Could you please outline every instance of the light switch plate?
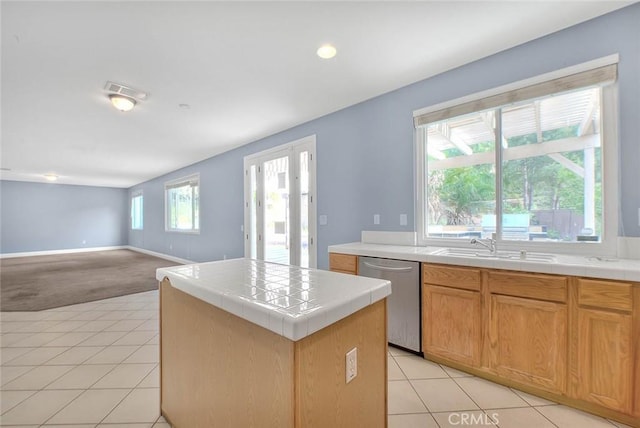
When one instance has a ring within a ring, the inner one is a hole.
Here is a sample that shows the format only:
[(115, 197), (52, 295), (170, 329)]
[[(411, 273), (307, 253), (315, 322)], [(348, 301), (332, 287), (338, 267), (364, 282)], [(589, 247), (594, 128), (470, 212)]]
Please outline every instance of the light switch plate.
[(326, 215), (319, 215), (319, 223), (321, 226), (329, 224), (328, 223), (328, 216)]

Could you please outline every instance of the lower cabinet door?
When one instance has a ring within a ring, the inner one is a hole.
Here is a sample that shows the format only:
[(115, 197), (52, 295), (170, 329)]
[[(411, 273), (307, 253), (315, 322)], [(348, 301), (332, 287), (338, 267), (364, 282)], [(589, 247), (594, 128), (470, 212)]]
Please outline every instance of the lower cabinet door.
[(481, 344), (481, 303), (480, 292), (445, 287), (428, 284), (424, 284), (423, 291), (424, 300), (423, 343), (425, 353), (441, 357), (475, 367), (480, 366)]
[(500, 376), (547, 390), (556, 393), (562, 393), (566, 390), (567, 356), (567, 304), (492, 294), (490, 298), (489, 335), (489, 368)]
[(631, 355), (632, 319), (631, 315), (600, 310), (579, 308), (578, 313), (578, 332), (577, 338), (578, 389), (578, 398), (626, 413), (632, 413), (632, 399), (633, 363)]

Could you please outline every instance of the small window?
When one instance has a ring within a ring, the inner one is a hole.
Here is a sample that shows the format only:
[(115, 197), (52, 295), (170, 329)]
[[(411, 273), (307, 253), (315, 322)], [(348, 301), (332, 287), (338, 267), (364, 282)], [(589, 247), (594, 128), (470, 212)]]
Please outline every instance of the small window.
[(199, 175), (195, 175), (166, 183), (165, 188), (166, 224), (166, 230), (170, 231), (199, 233)]
[(131, 230), (143, 230), (143, 196), (142, 192), (138, 192), (131, 195)]

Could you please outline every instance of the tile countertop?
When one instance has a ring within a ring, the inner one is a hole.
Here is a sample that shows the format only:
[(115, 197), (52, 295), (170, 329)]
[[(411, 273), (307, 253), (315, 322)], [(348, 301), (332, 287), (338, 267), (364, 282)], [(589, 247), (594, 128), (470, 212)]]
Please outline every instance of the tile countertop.
[(156, 277), (160, 282), (167, 276), (173, 287), (199, 299), (292, 340), (297, 341), (388, 296), (391, 292), (391, 283), (385, 280), (360, 277), (332, 272), (273, 263), (250, 259), (236, 259), (156, 269)]
[(587, 277), (633, 281), (640, 282), (640, 260), (630, 259), (599, 259), (595, 257), (553, 253), (557, 261), (550, 263), (520, 260), (493, 258), (467, 257), (433, 254), (444, 249), (440, 247), (430, 247), (377, 244), (355, 242), (353, 243), (329, 246), (329, 252), (365, 256), (424, 262), (510, 270), (554, 274), (560, 274)]

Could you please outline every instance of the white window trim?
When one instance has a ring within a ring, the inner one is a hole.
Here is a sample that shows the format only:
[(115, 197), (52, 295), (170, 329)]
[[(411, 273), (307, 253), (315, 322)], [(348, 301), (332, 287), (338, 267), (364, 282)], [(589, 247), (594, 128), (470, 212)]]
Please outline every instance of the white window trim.
[[(309, 205), (310, 205), (308, 222), (309, 238), (309, 267), (313, 268), (317, 267), (317, 217), (316, 178), (317, 174), (316, 135), (315, 134), (253, 154), (244, 157), (244, 170), (246, 174), (252, 164), (259, 162), (264, 158), (270, 158), (281, 154), (282, 157), (289, 156), (289, 164), (293, 166), (297, 164), (294, 159), (302, 152), (307, 151), (312, 155), (314, 173), (309, 176)], [(251, 244), (248, 238), (250, 231), (250, 216), (248, 212), (250, 205), (248, 200), (250, 193), (250, 182), (245, 177), (244, 184), (244, 221), (243, 234), (245, 253), (245, 257), (251, 257)], [(299, 182), (296, 178), (294, 173), (291, 173), (289, 187), (293, 193), (299, 194)], [(292, 218), (299, 218), (298, 211), (300, 206), (290, 207)], [(290, 248), (297, 238), (298, 231), (296, 227), (295, 233), (290, 234)], [(259, 215), (257, 228), (261, 229), (261, 220)], [(299, 260), (291, 260), (291, 264), (299, 263)], [(262, 255), (258, 249), (258, 258)], [(258, 192), (262, 190), (259, 185)]]
[[(144, 230), (144, 194), (142, 189), (137, 189), (139, 190), (132, 191), (129, 196), (129, 212), (130, 216), (129, 220), (130, 230), (133, 231), (139, 231)], [(143, 200), (142, 209), (142, 228), (133, 228), (133, 219), (131, 215), (131, 211), (133, 204), (133, 199), (139, 196), (142, 196)]]
[[(598, 255), (617, 256), (618, 227), (620, 211), (618, 161), (619, 142), (618, 137), (618, 82), (602, 87), (602, 128), (603, 190), (603, 238), (601, 242), (547, 242), (500, 240), (497, 247), (507, 250), (526, 250), (540, 252), (568, 253), (582, 255)], [(414, 111), (414, 117), (427, 113), (538, 83), (566, 76), (599, 67), (619, 62), (619, 54), (609, 56), (520, 81)], [(425, 170), (426, 172), (424, 145), (419, 135), (419, 130), (414, 128), (415, 169), (417, 175), (416, 182), (415, 214), (418, 245), (444, 247), (472, 247), (467, 240), (444, 238), (430, 238), (426, 236), (424, 222)]]
[(200, 197), (198, 203), (199, 218), (202, 218), (202, 214), (200, 201), (201, 195), (200, 178), (200, 174), (196, 173), (191, 175), (168, 181), (164, 183), (164, 202), (165, 232), (174, 233), (191, 234), (200, 235), (200, 220), (197, 229), (186, 230), (182, 229), (173, 229), (169, 227), (169, 216), (167, 194), (168, 189), (172, 187), (177, 187), (176, 185), (192, 181), (196, 181), (198, 185), (198, 190)]

